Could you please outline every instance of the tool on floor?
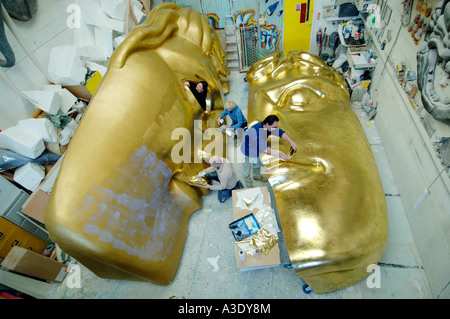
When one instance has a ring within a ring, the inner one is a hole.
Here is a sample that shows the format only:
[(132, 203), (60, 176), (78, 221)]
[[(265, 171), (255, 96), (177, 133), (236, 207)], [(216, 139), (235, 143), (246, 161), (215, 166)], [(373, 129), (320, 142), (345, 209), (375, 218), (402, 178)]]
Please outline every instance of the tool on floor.
[(445, 166), (443, 168), (437, 176), (429, 186), (425, 188), (425, 192), (424, 193), (421, 197), (416, 203), (412, 209), (413, 212), (425, 198), (426, 196), (430, 191), (431, 186), (435, 183), (444, 171), (445, 170), (450, 166), (450, 139), (448, 139), (443, 142), (442, 147), (443, 151), (441, 151), (441, 157), (443, 162)]

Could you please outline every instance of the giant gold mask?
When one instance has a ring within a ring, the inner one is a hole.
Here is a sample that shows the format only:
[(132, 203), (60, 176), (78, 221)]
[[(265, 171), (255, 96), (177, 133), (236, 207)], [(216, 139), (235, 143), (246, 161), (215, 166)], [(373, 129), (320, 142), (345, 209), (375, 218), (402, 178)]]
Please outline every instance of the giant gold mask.
[[(377, 263), (384, 253), (388, 232), (387, 210), (382, 185), (371, 149), (359, 120), (350, 107), (349, 95), (344, 80), (335, 69), (329, 67), (317, 57), (301, 51), (292, 51), (287, 56), (277, 53), (268, 56), (255, 63), (248, 72), (247, 78), (249, 85), (248, 122), (261, 121), (269, 114), (275, 114), (280, 118), (279, 126), (298, 144), (298, 148), (289, 161), (283, 162), (268, 155), (262, 156), (262, 162), (266, 164), (267, 174), (272, 185), (289, 254), (294, 269), (316, 293), (324, 293), (347, 287), (366, 277), (368, 265)], [(279, 142), (279, 149), (288, 155), (290, 144), (284, 140), (275, 138), (271, 142)]]
[[(169, 3), (162, 3), (153, 9), (143, 24), (135, 28), (113, 54), (107, 72), (91, 102), (71, 142), (61, 166), (59, 175), (53, 189), (46, 214), (45, 223), (50, 235), (62, 249), (101, 277), (134, 280), (146, 280), (165, 285), (173, 279), (182, 253), (190, 214), (201, 207), (204, 189), (190, 186), (186, 183), (203, 168), (202, 161), (193, 160), (204, 145), (193, 145), (191, 138), (179, 142), (179, 136), (171, 136), (175, 129), (184, 128), (194, 136), (196, 130), (206, 128), (194, 124), (194, 119), (201, 124), (213, 123), (218, 111), (208, 106), (211, 115), (208, 119), (187, 87), (183, 85), (185, 80), (207, 80), (215, 109), (223, 108), (223, 95), (228, 89), (226, 81), (227, 72), (225, 56), (217, 36), (205, 17), (196, 11)], [(173, 146), (180, 143), (186, 144), (186, 149), (192, 150), (192, 164), (173, 162), (171, 154)]]

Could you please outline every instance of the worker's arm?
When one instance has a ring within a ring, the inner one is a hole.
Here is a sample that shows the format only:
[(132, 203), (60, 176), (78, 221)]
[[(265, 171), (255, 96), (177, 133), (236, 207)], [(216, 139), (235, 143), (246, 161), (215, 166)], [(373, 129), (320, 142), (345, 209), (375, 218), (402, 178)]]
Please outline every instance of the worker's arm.
[(294, 150), (297, 150), (297, 146), (298, 147), (296, 143), (287, 135), (288, 134), (284, 132), (281, 137), (283, 139), (289, 142)]
[(211, 166), (199, 172), (198, 176), (200, 176), (202, 173), (202, 177), (203, 176), (210, 173), (214, 172), (215, 170), (213, 166)]
[(234, 129), (240, 128), (246, 121), (245, 117), (243, 115), (241, 110), (239, 109), (237, 109), (237, 120), (236, 124), (232, 125), (231, 128)]
[(226, 108), (220, 115), (218, 119), (217, 118), (217, 123), (218, 121), (219, 125), (221, 124), (220, 121), (222, 119), (229, 114), (229, 112)]
[(265, 151), (264, 152), (270, 155), (281, 158), (283, 160), (288, 160), (289, 158), (290, 157), (286, 154), (282, 152), (280, 152), (270, 148), (271, 147), (267, 147)]

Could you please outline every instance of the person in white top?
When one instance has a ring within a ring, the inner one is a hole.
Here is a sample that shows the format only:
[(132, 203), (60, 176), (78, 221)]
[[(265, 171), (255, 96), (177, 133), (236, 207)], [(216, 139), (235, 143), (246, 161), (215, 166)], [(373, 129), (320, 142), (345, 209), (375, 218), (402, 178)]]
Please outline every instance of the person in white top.
[(219, 182), (219, 184), (213, 185), (208, 184), (202, 187), (218, 191), (218, 200), (222, 203), (229, 199), (232, 195), (232, 190), (238, 189), (242, 189), (243, 187), (242, 183), (238, 180), (230, 162), (215, 155), (210, 157), (209, 164), (212, 166), (202, 171), (197, 175), (200, 177), (207, 175), (208, 178), (215, 180)]

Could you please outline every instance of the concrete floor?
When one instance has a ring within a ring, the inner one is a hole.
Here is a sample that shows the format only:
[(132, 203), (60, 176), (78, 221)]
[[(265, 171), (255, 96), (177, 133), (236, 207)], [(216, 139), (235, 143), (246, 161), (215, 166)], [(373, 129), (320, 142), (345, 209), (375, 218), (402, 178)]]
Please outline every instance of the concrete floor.
[[(389, 220), (389, 237), (385, 254), (379, 264), (381, 272), (380, 281), (380, 288), (369, 288), (365, 279), (347, 288), (335, 292), (318, 295), (313, 292), (309, 294), (303, 292), (302, 287), (305, 283), (294, 271), (284, 266), (290, 264), (284, 237), (279, 238), (281, 265), (275, 268), (243, 272), (236, 268), (234, 245), (228, 226), (233, 219), (231, 199), (221, 205), (217, 200), (217, 194), (214, 192), (204, 197), (203, 207), (191, 215), (184, 251), (174, 280), (168, 286), (161, 286), (145, 282), (139, 282), (101, 279), (81, 265), (81, 288), (72, 288), (65, 282), (59, 285), (55, 284), (47, 295), (47, 299), (88, 298), (103, 299), (107, 298), (140, 299), (146, 298), (231, 299), (389, 299), (418, 299), (429, 298), (425, 283), (411, 247), (417, 252), (397, 187), (387, 159), (374, 121), (368, 121), (365, 114), (360, 110), (358, 102), (351, 106), (360, 119), (372, 148), (383, 184), (388, 208)], [(226, 100), (234, 100), (246, 113), (248, 97), (248, 86), (244, 79), (246, 73), (232, 72), (229, 79), (230, 91), (225, 97)], [(254, 186), (270, 185), (268, 183), (256, 182)]]

